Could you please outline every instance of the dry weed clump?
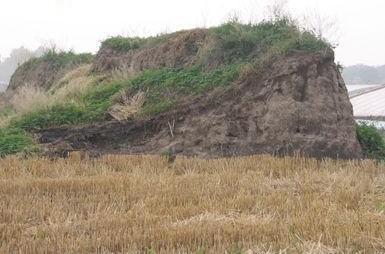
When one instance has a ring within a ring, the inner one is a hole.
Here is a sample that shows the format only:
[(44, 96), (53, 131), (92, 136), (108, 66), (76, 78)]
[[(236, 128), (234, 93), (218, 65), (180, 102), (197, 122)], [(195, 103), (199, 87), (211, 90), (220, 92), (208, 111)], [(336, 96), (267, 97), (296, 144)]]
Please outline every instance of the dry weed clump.
[(10, 122), (11, 121), (10, 117), (6, 116), (0, 115), (0, 128), (7, 126)]
[(39, 109), (51, 106), (55, 102), (54, 98), (42, 89), (38, 87), (27, 84), (22, 86), (13, 94), (11, 100), (10, 98), (10, 103), (17, 113), (22, 114), (30, 112)]
[(98, 77), (94, 75), (89, 75), (91, 65), (82, 65), (65, 75), (61, 80), (54, 84), (49, 91), (45, 91), (41, 88), (27, 84), (21, 87), (12, 94), (8, 100), (2, 103), (0, 97), (0, 110), (9, 106), (13, 109), (13, 114), (3, 115), (5, 114), (0, 115), (0, 126), (6, 126), (14, 115), (22, 115), (34, 111), (50, 107), (50, 106), (67, 101), (80, 96), (86, 93)]
[(66, 74), (60, 81), (53, 85), (50, 92), (57, 100), (60, 100), (77, 96), (84, 94), (88, 91), (91, 85), (95, 82), (96, 78), (95, 76), (89, 75), (90, 71), (91, 65), (87, 64), (88, 65), (83, 65)]
[(54, 160), (33, 158), (24, 161), (14, 156), (0, 160), (0, 253), (358, 253), (385, 253), (385, 167), (370, 161), (348, 161), (316, 160), (300, 158), (274, 158), (270, 156), (258, 156), (209, 160), (193, 158), (177, 157), (173, 164), (169, 164), (164, 157), (152, 156), (105, 155), (97, 159), (88, 159), (80, 154), (72, 154), (69, 159)]
[(10, 121), (10, 116), (12, 112), (9, 112), (7, 109), (8, 103), (8, 99), (7, 99), (5, 94), (0, 92), (0, 128), (1, 128), (8, 125)]
[(120, 68), (116, 68), (110, 71), (110, 79), (114, 81), (118, 81), (127, 80), (131, 79), (135, 73), (130, 67), (126, 65), (122, 65)]
[(133, 116), (138, 113), (141, 109), (145, 101), (146, 97), (146, 96), (145, 92), (141, 91), (138, 92), (132, 96), (128, 96), (125, 90), (121, 90), (118, 94), (119, 98), (119, 102), (118, 103), (113, 105), (109, 110), (109, 114), (115, 119), (120, 121), (125, 120)]

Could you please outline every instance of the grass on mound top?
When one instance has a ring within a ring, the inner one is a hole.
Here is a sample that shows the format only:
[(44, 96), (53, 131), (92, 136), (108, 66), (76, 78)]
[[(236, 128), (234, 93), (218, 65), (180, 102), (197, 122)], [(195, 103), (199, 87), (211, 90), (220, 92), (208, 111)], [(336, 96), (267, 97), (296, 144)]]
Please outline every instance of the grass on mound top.
[(32, 58), (25, 63), (24, 64), (25, 68), (30, 68), (40, 63), (45, 62), (49, 63), (52, 66), (56, 68), (60, 68), (65, 66), (76, 65), (87, 64), (91, 63), (93, 59), (93, 55), (88, 53), (77, 54), (72, 51), (61, 51), (54, 48), (47, 50), (42, 56), (38, 57)]
[[(301, 28), (296, 21), (289, 17), (277, 17), (276, 19), (268, 20), (253, 24), (254, 23), (245, 24), (235, 21), (227, 22), (220, 26), (207, 29), (208, 38), (202, 47), (199, 51), (198, 62), (205, 65), (214, 61), (218, 61), (225, 64), (233, 62), (249, 60), (260, 58), (265, 58), (272, 55), (282, 55), (289, 54), (296, 51), (305, 51), (314, 52), (327, 49), (332, 47), (332, 45), (312, 32)], [(124, 52), (134, 49), (142, 48), (155, 45), (165, 41), (165, 39), (178, 36), (178, 33), (168, 34), (145, 38), (137, 37), (128, 37), (118, 36), (109, 38), (102, 42), (101, 48), (109, 48), (117, 51)]]
[(332, 47), (330, 43), (321, 38), (317, 37), (313, 32), (301, 29), (295, 21), (288, 17), (283, 17), (273, 20), (269, 20), (254, 24), (244, 24), (237, 22), (228, 22), (218, 27), (210, 28), (210, 34), (214, 41), (209, 50), (209, 57), (216, 57), (221, 56), (225, 62), (229, 62), (240, 59), (247, 60), (258, 58), (265, 58), (271, 55), (285, 55), (297, 51), (304, 51), (315, 52), (327, 49)]
[(174, 36), (178, 33), (175, 33), (171, 34), (161, 34), (154, 36), (144, 38), (140, 37), (131, 37), (117, 36), (111, 37), (101, 42), (101, 48), (106, 48), (114, 50), (122, 53), (123, 52), (128, 52), (129, 50), (133, 50), (146, 47), (150, 47), (155, 46), (165, 41), (169, 38)]
[(129, 37), (118, 36), (114, 37), (111, 37), (102, 42), (102, 47), (105, 48), (109, 48), (118, 51), (127, 51), (138, 48), (142, 45), (145, 40), (144, 38), (136, 37)]

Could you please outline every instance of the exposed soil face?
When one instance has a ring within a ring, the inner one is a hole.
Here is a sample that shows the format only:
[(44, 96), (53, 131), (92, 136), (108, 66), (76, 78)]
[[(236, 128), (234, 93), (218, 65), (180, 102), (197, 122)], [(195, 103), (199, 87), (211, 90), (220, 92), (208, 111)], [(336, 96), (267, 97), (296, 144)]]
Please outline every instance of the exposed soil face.
[(169, 38), (163, 42), (161, 42), (155, 46), (150, 46), (139, 49), (123, 52), (107, 48), (101, 48), (95, 58), (92, 71), (97, 72), (106, 72), (117, 69), (124, 69), (136, 72), (151, 68), (170, 67), (182, 67), (196, 63), (199, 51), (203, 46), (207, 44), (207, 35), (208, 31), (204, 29), (196, 29), (194, 30), (182, 31), (174, 34)]
[(53, 83), (57, 81), (67, 73), (70, 70), (66, 68), (59, 68), (46, 62), (47, 63), (43, 62), (38, 64), (25, 64), (19, 67), (14, 74), (11, 79), (10, 84), (7, 91), (13, 91), (23, 86), (28, 85), (35, 87), (39, 87), (47, 91)]
[(38, 87), (44, 91), (48, 91), (52, 85), (59, 81), (67, 73), (75, 69), (80, 65), (90, 63), (92, 56), (87, 54), (76, 55), (72, 53), (51, 53), (51, 56), (46, 56), (31, 59), (18, 67), (12, 76), (7, 91), (8, 93), (16, 90), (21, 87), (25, 86)]
[[(72, 150), (86, 150), (97, 153), (154, 153), (171, 152), (175, 154), (196, 155), (207, 157), (246, 155), (260, 153), (281, 154), (279, 155), (298, 153), (313, 157), (360, 158), (360, 148), (356, 138), (352, 109), (344, 82), (335, 64), (332, 52), (320, 54), (299, 53), (276, 60), (263, 71), (255, 72), (251, 71), (227, 89), (219, 89), (201, 97), (191, 99), (176, 110), (147, 119), (121, 122), (114, 121), (79, 127), (67, 127), (44, 130), (35, 134), (38, 140), (45, 145), (48, 154), (63, 155)], [(134, 68), (142, 68), (139, 62)]]

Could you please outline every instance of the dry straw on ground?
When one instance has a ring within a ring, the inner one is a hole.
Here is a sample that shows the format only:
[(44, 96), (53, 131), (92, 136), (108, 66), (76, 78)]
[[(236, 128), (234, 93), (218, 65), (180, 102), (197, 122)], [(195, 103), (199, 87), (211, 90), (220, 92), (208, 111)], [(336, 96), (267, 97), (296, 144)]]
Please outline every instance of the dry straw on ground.
[(113, 105), (108, 111), (111, 116), (115, 119), (120, 121), (125, 120), (133, 116), (139, 112), (145, 102), (146, 96), (145, 92), (140, 91), (131, 97), (128, 96), (125, 90), (123, 90), (118, 94), (120, 98), (120, 102)]
[(95, 160), (85, 159), (77, 154), (66, 160), (30, 159), (26, 160), (10, 157), (0, 161), (0, 253), (279, 253), (364, 253), (385, 252), (385, 167), (369, 161), (358, 162), (340, 161), (320, 161), (297, 158), (275, 158), (264, 156), (214, 160), (206, 160), (178, 157), (173, 164), (168, 164), (164, 158), (153, 156), (138, 156), (108, 155)]

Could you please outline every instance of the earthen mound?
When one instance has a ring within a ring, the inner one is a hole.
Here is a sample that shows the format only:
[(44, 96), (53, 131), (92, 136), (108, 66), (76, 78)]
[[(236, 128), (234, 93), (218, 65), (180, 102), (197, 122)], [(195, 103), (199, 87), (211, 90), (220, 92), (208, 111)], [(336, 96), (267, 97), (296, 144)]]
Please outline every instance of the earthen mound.
[(360, 158), (360, 148), (356, 138), (352, 109), (344, 82), (337, 68), (332, 50), (319, 53), (298, 53), (273, 60), (261, 70), (251, 70), (240, 77), (229, 89), (216, 89), (204, 95), (192, 98), (171, 111), (148, 118), (134, 121), (112, 121), (79, 127), (49, 129), (38, 132), (39, 141), (46, 144), (50, 152), (62, 154), (72, 150), (86, 150), (98, 153), (166, 153), (193, 155), (208, 157), (249, 155), (259, 153), (267, 153), (280, 155), (299, 154), (315, 157)]

